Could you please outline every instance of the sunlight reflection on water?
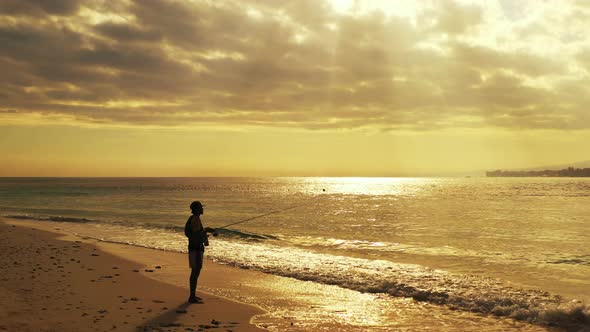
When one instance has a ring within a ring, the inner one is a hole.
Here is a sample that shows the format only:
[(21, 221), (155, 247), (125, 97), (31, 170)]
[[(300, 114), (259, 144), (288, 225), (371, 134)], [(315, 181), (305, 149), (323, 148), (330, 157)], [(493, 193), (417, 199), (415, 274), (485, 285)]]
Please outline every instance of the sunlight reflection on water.
[(326, 193), (331, 194), (358, 195), (409, 195), (416, 194), (425, 189), (427, 185), (437, 181), (431, 178), (394, 178), (362, 177), (337, 178), (329, 177), (320, 177), (318, 178), (303, 178), (302, 182), (305, 186), (308, 194)]

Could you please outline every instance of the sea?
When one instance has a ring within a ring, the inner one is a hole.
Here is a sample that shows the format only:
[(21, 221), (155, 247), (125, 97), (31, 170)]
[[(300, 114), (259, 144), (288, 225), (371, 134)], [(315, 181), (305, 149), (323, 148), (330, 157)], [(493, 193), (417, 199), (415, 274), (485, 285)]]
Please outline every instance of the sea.
[(493, 178), (477, 177), (455, 178), (260, 177), (254, 178), (232, 177), (198, 178), (0, 178), (0, 216), (52, 224), (83, 237), (169, 251), (186, 252), (187, 242), (182, 230), (190, 214), (189, 204), (197, 200), (204, 204), (203, 225), (217, 229), (218, 236), (212, 236), (205, 256), (223, 264), (367, 294), (376, 294), (393, 300), (406, 299), (459, 311), (512, 319), (544, 326), (578, 324), (588, 328), (590, 289), (590, 178)]

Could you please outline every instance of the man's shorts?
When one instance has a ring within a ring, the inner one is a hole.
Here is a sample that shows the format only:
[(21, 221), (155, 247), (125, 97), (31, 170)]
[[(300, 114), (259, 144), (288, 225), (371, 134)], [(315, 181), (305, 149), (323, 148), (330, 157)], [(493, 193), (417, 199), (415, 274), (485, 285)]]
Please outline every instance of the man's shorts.
[(189, 259), (189, 267), (192, 269), (201, 269), (203, 264), (203, 252), (201, 251), (196, 250), (194, 251), (189, 251), (188, 255)]

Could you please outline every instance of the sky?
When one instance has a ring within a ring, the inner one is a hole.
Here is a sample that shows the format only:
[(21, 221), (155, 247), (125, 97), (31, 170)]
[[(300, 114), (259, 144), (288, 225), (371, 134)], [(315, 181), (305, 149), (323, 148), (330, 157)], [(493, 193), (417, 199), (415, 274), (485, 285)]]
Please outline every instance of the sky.
[(3, 0), (0, 9), (0, 176), (431, 176), (503, 168), (519, 168), (571, 163), (590, 159), (590, 30), (590, 1), (544, 0), (420, 0), (255, 0), (135, 0)]

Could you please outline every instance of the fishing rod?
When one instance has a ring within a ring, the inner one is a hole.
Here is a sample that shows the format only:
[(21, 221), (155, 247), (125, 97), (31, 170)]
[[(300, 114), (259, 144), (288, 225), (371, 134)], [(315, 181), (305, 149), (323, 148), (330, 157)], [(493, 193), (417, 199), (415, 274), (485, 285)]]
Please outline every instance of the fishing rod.
[(217, 231), (221, 229), (227, 228), (227, 227), (239, 224), (256, 219), (266, 216), (289, 210), (302, 206), (307, 204), (301, 204), (297, 205), (278, 210), (277, 210), (252, 217), (239, 221), (228, 224), (220, 227), (214, 228), (209, 228), (205, 230), (208, 231), (214, 235), (214, 237), (218, 235)]

